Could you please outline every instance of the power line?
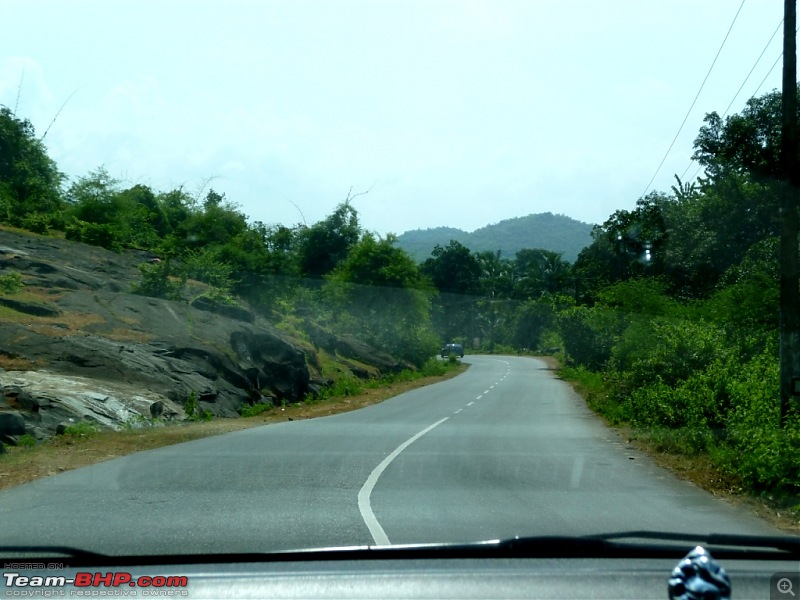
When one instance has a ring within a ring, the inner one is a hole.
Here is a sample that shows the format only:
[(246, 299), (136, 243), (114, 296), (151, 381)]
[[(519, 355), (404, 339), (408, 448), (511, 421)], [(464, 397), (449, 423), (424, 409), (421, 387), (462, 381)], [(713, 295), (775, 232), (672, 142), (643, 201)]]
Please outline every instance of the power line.
[(711, 73), (735, 23), (746, 0), (742, 0), (740, 5), (727, 32), (705, 77), (677, 132), (652, 177), (641, 196), (644, 197), (655, 179), (678, 138), (702, 90)]
[(755, 96), (766, 81), (767, 79), (783, 56), (782, 52), (777, 58), (770, 69), (762, 80), (761, 82), (752, 95), (751, 98), (755, 97)]
[[(728, 113), (735, 100), (741, 91), (763, 56), (777, 33), (780, 29), (783, 23), (783, 18), (778, 25), (756, 61), (743, 82), (722, 115), (724, 118)], [(774, 64), (767, 75), (768, 77), (771, 72), (775, 65)]]
[[(766, 52), (783, 23), (783, 19), (781, 19), (775, 30), (764, 47), (742, 83), (722, 115), (722, 119), (727, 115), (734, 102), (747, 82)], [(694, 163), (692, 159), (680, 177), (681, 181)], [(775, 66), (775, 64), (767, 75), (768, 77)], [(692, 178), (693, 181), (694, 176)]]
[[(762, 80), (759, 85), (750, 97), (750, 98), (754, 98), (768, 78), (779, 62), (783, 55), (782, 51)], [(693, 181), (697, 176), (702, 167), (701, 165), (695, 172), (690, 181)], [(795, 32), (796, 36), (800, 31), (799, 27)], [(687, 169), (684, 173), (689, 170)]]

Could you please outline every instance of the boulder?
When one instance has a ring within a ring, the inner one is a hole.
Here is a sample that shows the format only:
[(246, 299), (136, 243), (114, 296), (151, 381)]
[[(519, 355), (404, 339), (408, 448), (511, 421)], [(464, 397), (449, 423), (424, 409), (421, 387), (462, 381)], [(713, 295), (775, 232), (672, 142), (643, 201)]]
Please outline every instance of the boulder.
[(25, 420), (21, 414), (17, 412), (4, 412), (0, 414), (0, 436), (12, 436), (23, 435), (25, 432)]

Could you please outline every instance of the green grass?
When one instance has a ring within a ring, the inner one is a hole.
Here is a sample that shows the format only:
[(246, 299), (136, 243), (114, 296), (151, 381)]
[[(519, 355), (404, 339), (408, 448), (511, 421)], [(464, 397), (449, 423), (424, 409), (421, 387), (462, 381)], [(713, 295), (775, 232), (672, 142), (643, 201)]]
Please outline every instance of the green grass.
[(611, 425), (617, 425), (628, 422), (627, 407), (616, 400), (612, 394), (612, 390), (604, 374), (589, 370), (582, 366), (575, 367), (563, 366), (556, 371), (559, 377), (573, 384), (574, 389), (585, 399), (589, 407), (607, 420)]
[(367, 380), (359, 379), (351, 375), (342, 375), (329, 386), (323, 388), (318, 395), (308, 393), (303, 402), (308, 404), (330, 399), (358, 395), (369, 389), (379, 389), (393, 384), (413, 381), (427, 377), (444, 375), (460, 367), (460, 361), (441, 361), (431, 357), (419, 370), (406, 369), (395, 374), (388, 374), (381, 377)]

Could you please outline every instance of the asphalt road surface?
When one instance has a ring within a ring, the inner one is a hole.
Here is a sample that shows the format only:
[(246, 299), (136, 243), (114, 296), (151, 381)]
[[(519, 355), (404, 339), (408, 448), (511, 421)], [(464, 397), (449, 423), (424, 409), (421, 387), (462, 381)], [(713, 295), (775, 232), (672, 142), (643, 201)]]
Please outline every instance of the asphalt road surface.
[(518, 535), (583, 534), (642, 529), (676, 531), (776, 534), (767, 524), (663, 471), (604, 426), (566, 384), (558, 380), (540, 360), (519, 357), (467, 356), (464, 360), (472, 365), (464, 374), (357, 411), (316, 419), (275, 424), (141, 453), (55, 476), (0, 493), (0, 544), (68, 545), (107, 553), (240, 552), (367, 544), (474, 541)]

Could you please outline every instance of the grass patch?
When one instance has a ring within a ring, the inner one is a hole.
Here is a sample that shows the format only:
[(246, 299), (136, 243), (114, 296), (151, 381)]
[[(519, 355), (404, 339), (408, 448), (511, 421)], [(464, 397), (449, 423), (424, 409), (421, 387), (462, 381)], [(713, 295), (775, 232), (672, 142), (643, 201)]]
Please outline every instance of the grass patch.
[(22, 324), (39, 333), (53, 337), (60, 337), (69, 333), (82, 330), (90, 325), (105, 323), (105, 321), (101, 316), (91, 313), (65, 312), (57, 316), (37, 316), (17, 311), (5, 306), (0, 305), (0, 322)]
[(155, 339), (155, 335), (139, 331), (123, 328), (114, 328), (109, 331), (104, 331), (101, 336), (118, 341), (147, 343)]
[(25, 357), (11, 353), (0, 351), (0, 368), (1, 368), (7, 371), (27, 371), (39, 369), (41, 365), (35, 361), (29, 359)]
[(574, 367), (565, 366), (556, 368), (557, 375), (571, 384), (574, 390), (586, 400), (588, 406), (599, 415), (610, 425), (614, 426), (626, 422), (628, 416), (623, 406), (614, 398), (603, 374), (589, 370), (582, 366)]

